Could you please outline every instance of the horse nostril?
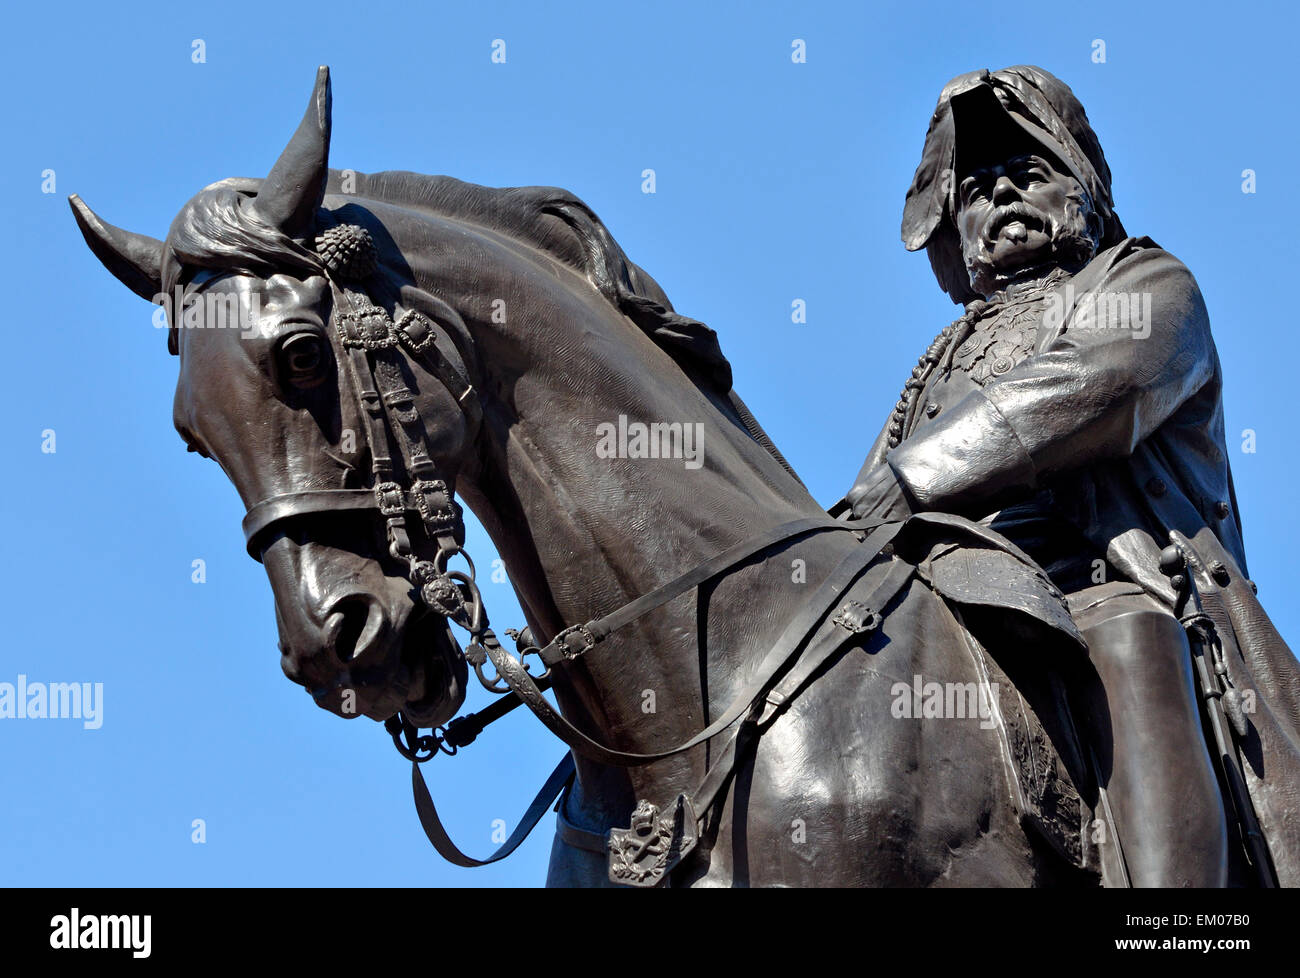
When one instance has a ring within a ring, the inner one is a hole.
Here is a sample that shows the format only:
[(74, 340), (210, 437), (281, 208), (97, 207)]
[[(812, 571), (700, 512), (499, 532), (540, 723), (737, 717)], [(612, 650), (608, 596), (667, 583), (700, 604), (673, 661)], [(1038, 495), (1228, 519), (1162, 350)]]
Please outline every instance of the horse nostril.
[(338, 660), (345, 664), (350, 663), (372, 643), (380, 623), (375, 621), (372, 628), (372, 618), (380, 617), (373, 612), (371, 603), (363, 597), (344, 598), (336, 603), (326, 622), (327, 645), (331, 647)]

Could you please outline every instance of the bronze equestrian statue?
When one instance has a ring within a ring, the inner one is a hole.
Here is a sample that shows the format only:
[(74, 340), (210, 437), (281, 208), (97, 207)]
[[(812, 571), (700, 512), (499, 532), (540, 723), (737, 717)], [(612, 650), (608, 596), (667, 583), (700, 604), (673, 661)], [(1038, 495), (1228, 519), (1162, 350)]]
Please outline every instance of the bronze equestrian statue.
[[(490, 189), (445, 177), (329, 170), (330, 80), (322, 68), (301, 125), (265, 179), (220, 180), (186, 203), (163, 241), (108, 225), (73, 196), (73, 212), (93, 253), (130, 289), (168, 309), (170, 350), (180, 358), (173, 422), (190, 449), (217, 459), (245, 502), (248, 552), (264, 564), (276, 599), (282, 669), (325, 709), (382, 721), (411, 766), (417, 813), (435, 849), (461, 866), (503, 859), (560, 799), (548, 882), (555, 885), (1140, 885), (1153, 882), (1287, 884), (1297, 881), (1296, 665), (1249, 591), (1224, 454), (1218, 371), (1201, 302), (1188, 272), (1146, 239), (1127, 239), (1113, 213), (1102, 153), (1069, 89), (1036, 68), (964, 77), (944, 91), (904, 220), (908, 246), (928, 245), (941, 283), (968, 311), (927, 352), (846, 503), (822, 510), (731, 387), (731, 371), (711, 328), (681, 315), (581, 200), (555, 187)], [(464, 855), (445, 834), (420, 769), (431, 757), (467, 746), (499, 715), (524, 704), (569, 748), (506, 844), (483, 860)], [(491, 628), (467, 553), (459, 495), (497, 544), (528, 621), (509, 652)], [(1080, 335), (1079, 312), (1043, 297), (1063, 285), (1153, 292), (1150, 342)], [(497, 698), (481, 712), (457, 717), (472, 673)], [(1164, 737), (1157, 760), (1133, 751), (1155, 723)]]

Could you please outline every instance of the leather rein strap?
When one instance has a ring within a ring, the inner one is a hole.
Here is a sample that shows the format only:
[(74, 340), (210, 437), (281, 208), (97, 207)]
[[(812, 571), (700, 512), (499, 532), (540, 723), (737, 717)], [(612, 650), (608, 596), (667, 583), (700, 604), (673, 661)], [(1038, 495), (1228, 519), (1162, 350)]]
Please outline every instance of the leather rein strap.
[[(684, 752), (712, 738), (730, 726), (751, 708), (777, 674), (787, 663), (840, 595), (894, 537), (903, 524), (894, 523), (877, 526), (860, 549), (856, 547), (828, 576), (789, 623), (747, 683), (718, 718), (692, 737), (675, 747), (651, 753), (629, 753), (608, 748), (581, 731), (552, 707), (518, 659), (501, 649), (491, 654), (493, 664), (510, 687), (552, 732), (574, 751), (597, 763), (625, 767), (640, 766)], [(576, 652), (565, 647), (564, 658), (571, 662), (587, 650)], [(671, 598), (666, 597), (656, 604), (648, 604), (646, 611)], [(634, 619), (622, 618), (623, 625)], [(543, 661), (548, 661), (544, 650)]]
[[(913, 565), (891, 554), (889, 569), (875, 587), (861, 594), (860, 580), (879, 555), (891, 545), (904, 524), (878, 524), (873, 521), (837, 521), (816, 516), (784, 524), (728, 550), (665, 585), (606, 616), (561, 631), (539, 654), (548, 666), (581, 658), (612, 632), (777, 543), (821, 530), (872, 530), (863, 543), (840, 562), (790, 622), (728, 708), (716, 720), (682, 744), (653, 753), (629, 753), (607, 747), (581, 731), (552, 707), (520, 660), (499, 647), (487, 650), (494, 666), (513, 694), (571, 749), (549, 777), (506, 842), (490, 856), (481, 860), (466, 855), (452, 843), (439, 817), (417, 763), (413, 763), (412, 784), (417, 812), (430, 843), (446, 860), (461, 866), (483, 866), (506, 857), (523, 842), (554, 801), (571, 786), (575, 772), (573, 752), (599, 763), (626, 767), (643, 765), (685, 752), (720, 734), (743, 718), (694, 793), (679, 796), (676, 811), (661, 817), (654, 806), (642, 801), (637, 810), (653, 810), (661, 823), (676, 826), (679, 837), (671, 858), (646, 871), (611, 862), (611, 877), (617, 882), (641, 886), (658, 885), (692, 848), (712, 807), (719, 799), (742, 752), (835, 653), (854, 637), (879, 627), (885, 609), (912, 575)], [(617, 831), (609, 833), (612, 858)], [(852, 593), (855, 600), (840, 600)]]

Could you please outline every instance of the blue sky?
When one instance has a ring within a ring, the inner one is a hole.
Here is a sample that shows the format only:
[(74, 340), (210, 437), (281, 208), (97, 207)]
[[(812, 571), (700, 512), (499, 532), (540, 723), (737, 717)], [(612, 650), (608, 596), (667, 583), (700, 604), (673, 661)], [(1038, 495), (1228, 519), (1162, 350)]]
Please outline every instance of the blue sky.
[[(335, 167), (415, 170), (491, 185), (559, 184), (579, 194), (599, 213), (630, 257), (657, 278), (679, 310), (718, 329), (739, 390), (819, 499), (828, 505), (847, 489), (916, 357), (957, 311), (935, 285), (924, 255), (906, 253), (897, 237), (902, 204), (940, 86), (958, 72), (1030, 62), (1068, 82), (1086, 107), (1113, 169), (1115, 206), (1131, 234), (1148, 234), (1192, 268), (1206, 297), (1224, 369), (1227, 427), (1252, 576), (1284, 637), (1300, 642), (1300, 609), (1285, 595), (1297, 544), (1294, 313), (1297, 136), (1291, 65), (1297, 15), (1265, 3), (1233, 12), (1186, 4), (955, 4), (600, 3), (352, 4), (326, 0), (282, 10), (263, 3), (21, 6), (9, 12), (0, 90), (9, 138), (0, 162), (6, 194), (3, 258), (10, 290), (6, 378), (0, 389), (5, 547), (0, 579), (7, 614), (0, 680), (104, 683), (104, 725), (93, 731), (72, 720), (0, 720), (0, 885), (536, 885), (544, 879), (549, 827), (503, 864), (475, 872), (446, 865), (427, 847), (410, 802), (408, 771), (377, 724), (326, 715), (279, 672), (270, 586), (242, 548), (239, 499), (216, 465), (184, 452), (169, 415), (176, 370), (146, 305), (105, 273), (81, 242), (65, 200), (76, 191), (110, 221), (161, 237), (180, 205), (211, 180), (265, 174), (300, 118), (318, 63), (333, 68)], [(451, 832), (469, 852), (490, 852), (493, 819), (513, 820), (561, 753), (560, 744), (522, 710), (455, 759), (438, 758), (425, 771)], [(497, 626), (521, 622), (506, 584), (486, 585)], [(491, 544), (474, 528), (469, 545), (481, 567), (490, 562)], [(806, 300), (808, 323), (791, 323), (792, 300)], [(657, 193), (641, 193), (643, 169), (656, 170)], [(192, 560), (206, 561), (207, 583), (191, 583)], [(1242, 170), (1257, 172), (1257, 193), (1242, 193)], [(791, 63), (793, 40), (806, 41), (807, 63)], [(207, 843), (191, 842), (192, 820), (205, 820)], [(505, 64), (489, 59), (495, 38), (506, 42)], [(1240, 451), (1245, 428), (1256, 432), (1256, 452)], [(56, 432), (56, 453), (40, 451), (45, 429)], [(194, 39), (205, 42), (206, 63), (191, 61)], [(54, 170), (54, 193), (43, 193), (43, 171)]]

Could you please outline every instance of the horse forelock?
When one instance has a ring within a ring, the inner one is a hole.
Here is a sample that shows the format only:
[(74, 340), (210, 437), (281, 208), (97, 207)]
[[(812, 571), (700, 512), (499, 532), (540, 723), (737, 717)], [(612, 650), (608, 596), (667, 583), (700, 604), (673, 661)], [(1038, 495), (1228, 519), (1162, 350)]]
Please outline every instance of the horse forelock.
[[(314, 252), (261, 220), (247, 204), (252, 198), (245, 186), (253, 181), (230, 180), (211, 185), (189, 200), (173, 221), (163, 245), (161, 268), (164, 294), (170, 296), (181, 283), (200, 270), (231, 270), (241, 268), (257, 268), (267, 271), (292, 271), (318, 273), (325, 267)], [(178, 353), (177, 323), (173, 320), (169, 335), (169, 350), (174, 354)]]

